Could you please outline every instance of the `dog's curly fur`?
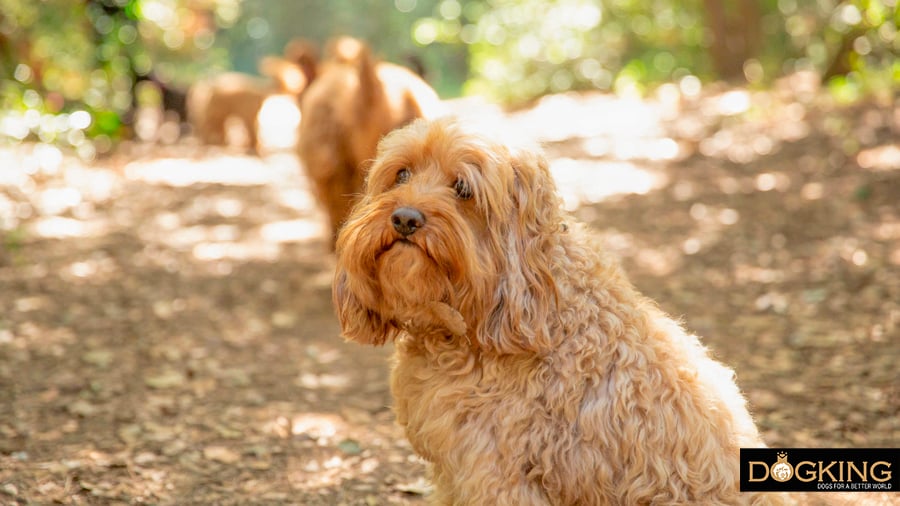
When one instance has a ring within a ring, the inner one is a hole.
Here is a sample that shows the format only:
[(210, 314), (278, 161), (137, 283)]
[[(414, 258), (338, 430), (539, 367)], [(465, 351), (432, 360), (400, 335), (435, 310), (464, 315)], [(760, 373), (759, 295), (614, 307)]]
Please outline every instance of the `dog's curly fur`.
[(395, 341), (396, 351), (391, 383), (397, 417), (415, 451), (433, 464), (434, 503), (510, 505), (771, 504), (780, 498), (739, 493), (739, 447), (764, 447), (730, 369), (713, 360), (699, 341), (634, 289), (618, 266), (567, 220), (544, 157), (535, 151), (518, 151), (473, 133), (456, 120), (442, 119), (431, 122), (421, 120), (388, 135), (381, 143), (362, 198), (339, 235), (333, 297), (344, 337), (367, 345)]
[(305, 91), (301, 101), (301, 121), (298, 146), (298, 152), (306, 173), (313, 183), (314, 194), (328, 216), (332, 240), (363, 188), (366, 165), (375, 155), (377, 143), (387, 133), (419, 117), (433, 117), (440, 114), (442, 105), (435, 91), (419, 77), (406, 68), (376, 59), (368, 45), (361, 40), (349, 37), (339, 37), (329, 42), (323, 63), (314, 70), (315, 78)]

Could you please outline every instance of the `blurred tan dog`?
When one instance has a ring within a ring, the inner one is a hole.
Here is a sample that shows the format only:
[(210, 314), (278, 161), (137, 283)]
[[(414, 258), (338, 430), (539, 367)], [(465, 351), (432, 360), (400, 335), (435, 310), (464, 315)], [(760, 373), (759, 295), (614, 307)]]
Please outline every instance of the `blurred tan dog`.
[(417, 75), (405, 68), (377, 60), (363, 41), (349, 37), (340, 37), (330, 42), (323, 62), (315, 71), (315, 77), (302, 96), (298, 152), (306, 172), (312, 182), (315, 196), (328, 215), (332, 240), (362, 189), (367, 163), (374, 157), (378, 141), (390, 131), (420, 117), (435, 117), (442, 112), (442, 104), (435, 91)]
[(310, 65), (314, 68), (316, 57), (314, 44), (303, 44), (299, 38), (285, 46), (285, 57), (267, 56), (259, 61), (259, 71), (265, 77), (258, 77), (236, 72), (223, 73), (195, 83), (189, 90), (187, 100), (187, 116), (195, 134), (203, 143), (213, 145), (225, 145), (228, 141), (227, 126), (232, 119), (241, 125), (247, 137), (248, 149), (258, 152), (258, 138), (259, 134), (258, 115), (266, 99), (275, 94), (289, 94), (295, 96), (301, 95), (311, 80)]
[(339, 233), (333, 296), (344, 337), (366, 344), (396, 344), (391, 384), (397, 418), (416, 452), (432, 463), (435, 504), (513, 505), (779, 504), (782, 497), (739, 492), (739, 448), (764, 446), (730, 369), (712, 359), (701, 343), (632, 286), (618, 266), (565, 216), (545, 159), (537, 151), (517, 151), (446, 119), (418, 121), (385, 137), (367, 179), (365, 194)]
[(227, 128), (229, 119), (233, 118), (239, 122), (247, 136), (248, 147), (252, 150), (256, 150), (258, 141), (258, 132), (257, 117), (264, 100), (276, 90), (269, 81), (251, 75), (234, 72), (228, 72), (211, 77), (193, 84), (188, 92), (187, 105), (188, 118), (195, 136), (204, 144), (215, 145), (226, 145), (228, 141)]

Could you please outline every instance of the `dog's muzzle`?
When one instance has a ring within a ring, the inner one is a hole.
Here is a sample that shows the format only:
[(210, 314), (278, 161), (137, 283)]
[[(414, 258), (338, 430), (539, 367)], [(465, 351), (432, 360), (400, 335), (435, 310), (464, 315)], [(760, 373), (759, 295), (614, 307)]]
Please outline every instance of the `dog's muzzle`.
[(391, 222), (394, 228), (399, 234), (405, 238), (409, 236), (419, 229), (423, 227), (425, 223), (425, 217), (419, 210), (409, 207), (400, 207), (391, 214)]

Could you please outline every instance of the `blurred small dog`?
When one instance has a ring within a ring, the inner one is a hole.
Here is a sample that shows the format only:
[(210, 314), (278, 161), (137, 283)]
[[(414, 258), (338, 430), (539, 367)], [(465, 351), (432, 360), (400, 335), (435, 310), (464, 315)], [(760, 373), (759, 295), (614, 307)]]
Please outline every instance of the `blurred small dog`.
[(230, 117), (238, 120), (246, 133), (248, 147), (252, 150), (257, 150), (258, 136), (257, 116), (264, 101), (275, 90), (270, 82), (247, 74), (228, 72), (198, 82), (191, 86), (187, 100), (188, 117), (194, 133), (204, 144), (215, 145), (226, 145), (228, 140), (226, 128)]
[(299, 156), (311, 181), (317, 199), (328, 215), (332, 240), (363, 187), (365, 164), (374, 157), (377, 144), (383, 135), (419, 117), (433, 117), (440, 114), (442, 105), (435, 91), (414, 73), (400, 66), (376, 60), (365, 42), (349, 37), (341, 37), (330, 42), (323, 62), (313, 73), (315, 78), (306, 90), (301, 101), (301, 121), (298, 146)]
[(634, 289), (618, 266), (568, 222), (543, 155), (525, 150), (518, 151), (467, 130), (448, 117), (432, 122), (421, 120), (388, 135), (380, 144), (363, 196), (339, 234), (333, 296), (344, 338), (368, 344), (396, 343), (391, 383), (397, 417), (415, 451), (432, 463), (436, 504), (568, 505), (709, 504), (778, 504), (781, 497), (739, 492), (739, 447), (764, 447), (730, 369), (712, 359), (699, 341)]
[(213, 145), (226, 145), (227, 139), (226, 127), (230, 118), (237, 120), (242, 126), (247, 136), (247, 141), (251, 150), (257, 151), (259, 128), (257, 121), (260, 110), (266, 99), (275, 94), (289, 94), (295, 96), (301, 95), (311, 80), (309, 65), (316, 60), (315, 47), (311, 44), (302, 45), (299, 38), (285, 47), (285, 57), (269, 56), (262, 58), (258, 64), (262, 78), (236, 72), (223, 73), (198, 82), (191, 86), (187, 99), (187, 114), (195, 134), (203, 143)]

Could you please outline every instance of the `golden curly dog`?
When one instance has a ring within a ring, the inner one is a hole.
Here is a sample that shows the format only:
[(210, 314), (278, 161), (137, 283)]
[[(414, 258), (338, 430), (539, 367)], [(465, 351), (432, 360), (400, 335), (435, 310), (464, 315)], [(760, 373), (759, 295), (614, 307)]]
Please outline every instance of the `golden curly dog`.
[(516, 151), (468, 131), (454, 119), (420, 120), (385, 137), (367, 179), (366, 191), (339, 235), (333, 296), (344, 337), (369, 345), (395, 341), (396, 353), (391, 383), (397, 417), (416, 452), (432, 463), (435, 504), (503, 505), (778, 504), (781, 498), (739, 493), (739, 447), (764, 447), (731, 370), (710, 358), (704, 346), (634, 288), (616, 264), (567, 221), (544, 157), (536, 152)]
[(435, 91), (409, 69), (376, 59), (367, 44), (359, 39), (344, 36), (333, 39), (328, 45), (324, 61), (315, 69), (314, 77), (301, 99), (301, 121), (298, 146), (298, 154), (312, 183), (315, 196), (328, 215), (332, 246), (338, 230), (362, 190), (367, 164), (375, 155), (377, 144), (385, 134), (420, 117), (434, 117), (440, 114), (443, 107)]

